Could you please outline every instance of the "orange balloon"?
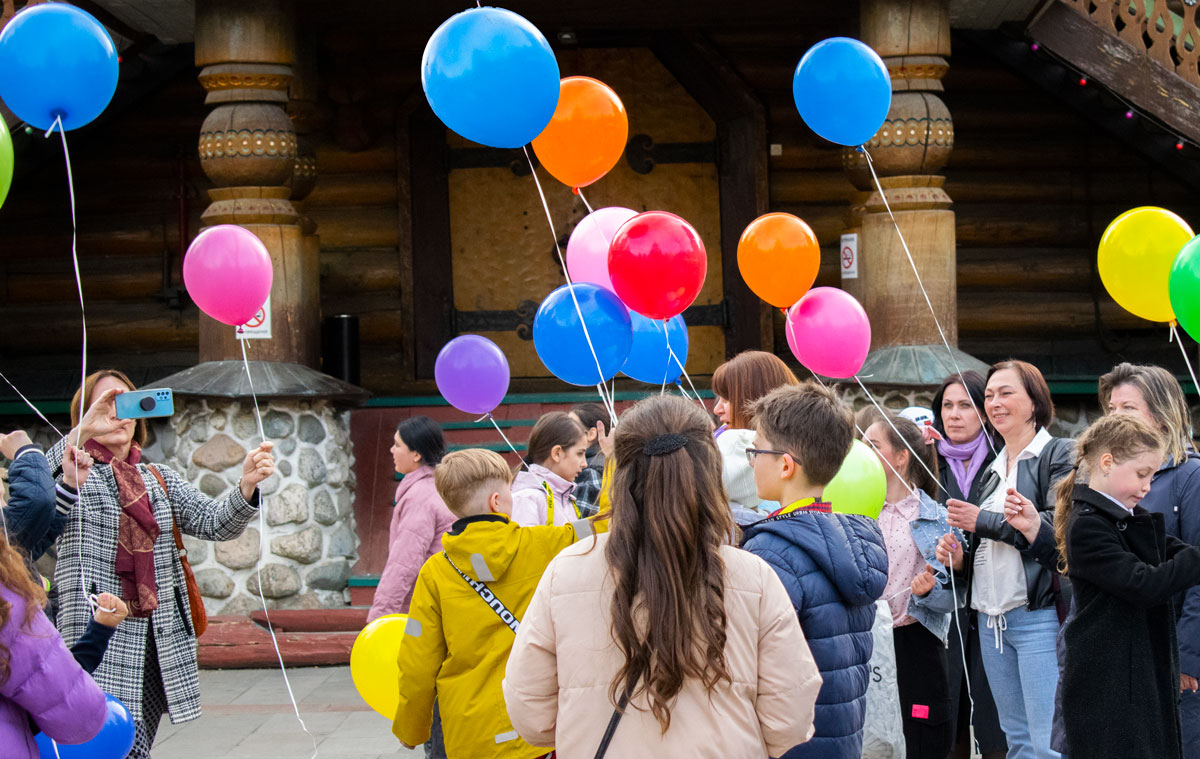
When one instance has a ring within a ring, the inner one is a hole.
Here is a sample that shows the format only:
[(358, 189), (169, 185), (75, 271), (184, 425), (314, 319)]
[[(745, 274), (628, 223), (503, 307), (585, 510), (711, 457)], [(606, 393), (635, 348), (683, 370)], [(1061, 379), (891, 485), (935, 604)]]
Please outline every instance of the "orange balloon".
[(764, 215), (751, 222), (740, 238), (737, 253), (738, 266), (744, 280), (751, 290), (763, 300), (777, 307), (786, 308), (797, 302), (812, 286), (818, 273), (820, 258), (819, 246), (813, 230), (802, 220), (790, 214), (777, 212)]
[(625, 149), (628, 135), (628, 120), (624, 106), (614, 91), (602, 82), (589, 77), (575, 76), (561, 80), (558, 104), (550, 123), (532, 143), (535, 152), (543, 167), (559, 181), (573, 188), (588, 186), (601, 178), (617, 163)]

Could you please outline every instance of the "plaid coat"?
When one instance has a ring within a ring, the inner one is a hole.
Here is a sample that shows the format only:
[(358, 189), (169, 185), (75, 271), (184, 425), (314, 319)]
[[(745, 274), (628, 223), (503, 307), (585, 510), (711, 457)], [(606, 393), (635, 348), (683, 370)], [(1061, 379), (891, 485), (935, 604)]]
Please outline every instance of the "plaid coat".
[[(208, 498), (166, 466), (154, 465), (167, 483), (167, 494), (144, 463), (138, 465), (161, 530), (154, 549), (159, 605), (149, 618), (128, 618), (119, 625), (93, 678), (104, 690), (122, 700), (135, 719), (141, 719), (145, 653), (151, 623), (172, 723), (186, 722), (201, 716), (196, 639), (193, 631), (185, 581), (172, 534), (172, 512), (182, 532), (205, 540), (224, 541), (238, 537), (258, 511), (258, 494), (250, 505), (236, 486), (222, 502)], [(55, 575), (59, 605), (56, 625), (68, 647), (81, 637), (92, 615), (86, 595), (106, 592), (121, 596), (121, 583), (115, 572), (120, 507), (117, 485), (110, 466), (97, 461), (81, 489), (80, 499), (61, 538)], [(56, 474), (61, 468), (65, 441), (61, 441), (48, 452), (48, 459)]]

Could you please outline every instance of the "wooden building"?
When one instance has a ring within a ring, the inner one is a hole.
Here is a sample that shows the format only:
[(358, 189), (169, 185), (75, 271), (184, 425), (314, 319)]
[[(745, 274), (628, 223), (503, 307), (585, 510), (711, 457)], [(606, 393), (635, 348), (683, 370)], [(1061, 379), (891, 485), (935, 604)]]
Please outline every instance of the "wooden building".
[[(814, 136), (798, 117), (790, 88), (801, 53), (823, 38), (844, 34), (872, 43), (889, 65), (896, 93), (887, 125), (869, 146), (950, 342), (985, 363), (1016, 356), (1040, 365), (1058, 394), (1091, 393), (1096, 375), (1120, 360), (1161, 363), (1182, 376), (1185, 366), (1165, 327), (1128, 315), (1109, 298), (1096, 274), (1096, 244), (1107, 223), (1129, 207), (1158, 204), (1200, 223), (1200, 35), (1195, 4), (1067, 0), (868, 0), (852, 3), (517, 0), (507, 6), (537, 24), (555, 48), (563, 76), (583, 73), (605, 81), (622, 97), (630, 117), (630, 141), (623, 161), (585, 193), (590, 205), (672, 210), (695, 224), (709, 250), (709, 280), (687, 317), (693, 344), (687, 367), (699, 386), (724, 358), (749, 347), (775, 351), (791, 364), (779, 315), (752, 296), (736, 271), (736, 243), (747, 222), (769, 210), (793, 212), (814, 227), (823, 248), (818, 285), (845, 286), (866, 305), (878, 347), (942, 344), (889, 221), (857, 155)], [(117, 96), (101, 119), (69, 135), (77, 201), (79, 254), (88, 322), (88, 366), (121, 366), (141, 384), (201, 363), (241, 357), (230, 330), (199, 314), (181, 287), (181, 261), (189, 242), (206, 223), (245, 223), (267, 242), (277, 266), (272, 300), (276, 337), (250, 344), (251, 358), (321, 367), (321, 318), (356, 316), (362, 385), (376, 400), (352, 416), (359, 462), (382, 456), (394, 418), (434, 402), (433, 360), (453, 335), (479, 331), (502, 345), (513, 369), (512, 391), (526, 404), (557, 400), (568, 387), (550, 377), (534, 353), (530, 328), (537, 303), (562, 281), (553, 238), (522, 152), (480, 148), (449, 132), (431, 114), (420, 85), (420, 58), (425, 42), (441, 22), (470, 3), (369, 1), (336, 4), (306, 0), (175, 0), (153, 3), (77, 0), (109, 27), (124, 48)], [(17, 176), (0, 216), (0, 371), (59, 414), (79, 379), (79, 314), (71, 262), (71, 220), (60, 144), (11, 121), (17, 150)], [(586, 212), (583, 200), (542, 174), (557, 236), (562, 243)], [(358, 535), (369, 543), (385, 522), (386, 508), (364, 502), (363, 483), (388, 483), (380, 473), (359, 476)], [(860, 276), (842, 282), (841, 235), (860, 234)], [(378, 546), (357, 571), (379, 571)], [(24, 413), (9, 392), (3, 411)]]

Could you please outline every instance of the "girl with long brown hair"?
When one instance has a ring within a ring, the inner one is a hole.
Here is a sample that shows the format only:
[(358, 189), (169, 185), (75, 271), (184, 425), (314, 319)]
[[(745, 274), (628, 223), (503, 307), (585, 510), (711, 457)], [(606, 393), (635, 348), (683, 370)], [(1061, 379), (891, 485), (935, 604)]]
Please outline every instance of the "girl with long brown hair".
[(521, 625), (506, 671), (505, 692), (509, 713), (520, 736), (533, 745), (555, 746), (562, 759), (593, 758), (604, 740), (609, 756), (765, 757), (779, 755), (810, 737), (820, 678), (783, 585), (765, 562), (727, 544), (732, 525), (720, 482), (720, 462), (707, 417), (693, 404), (672, 396), (644, 400), (624, 415), (616, 430), (611, 532), (564, 550), (548, 567)]

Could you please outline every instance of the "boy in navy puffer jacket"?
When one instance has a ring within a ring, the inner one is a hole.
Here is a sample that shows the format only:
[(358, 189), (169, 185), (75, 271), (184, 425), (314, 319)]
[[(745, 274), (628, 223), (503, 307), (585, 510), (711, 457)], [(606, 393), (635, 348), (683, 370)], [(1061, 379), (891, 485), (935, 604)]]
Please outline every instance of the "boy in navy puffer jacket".
[(787, 504), (767, 519), (745, 529), (744, 548), (767, 561), (778, 574), (788, 592), (823, 679), (817, 702), (813, 739), (784, 753), (784, 758), (856, 759), (860, 758), (876, 605), (887, 582), (888, 564), (883, 538), (874, 521), (864, 516), (832, 513), (830, 504), (820, 501), (825, 487), (839, 469), (852, 444), (852, 419), (849, 409), (825, 388), (808, 383), (776, 389), (755, 403), (756, 435), (753, 448), (748, 449), (760, 498)]

